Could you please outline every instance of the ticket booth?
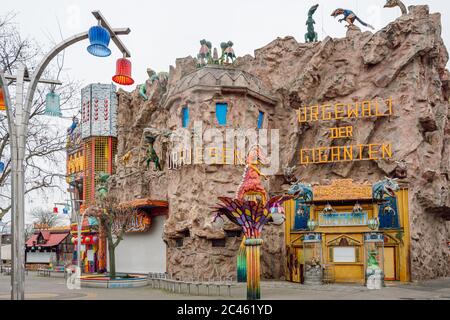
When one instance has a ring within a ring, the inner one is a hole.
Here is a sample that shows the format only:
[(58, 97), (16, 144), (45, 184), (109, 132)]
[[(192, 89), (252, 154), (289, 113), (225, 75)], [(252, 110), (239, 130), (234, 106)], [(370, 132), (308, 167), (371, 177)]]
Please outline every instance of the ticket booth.
[(384, 196), (380, 199), (373, 199), (373, 184), (356, 184), (351, 179), (333, 181), (330, 185), (316, 186), (312, 187), (313, 198), (308, 200), (296, 199), (285, 203), (286, 219), (286, 280), (303, 284), (306, 262), (304, 247), (305, 236), (310, 232), (309, 224), (317, 225), (316, 232), (321, 234), (322, 258), (322, 267), (324, 274), (332, 275), (332, 282), (339, 283), (352, 283), (365, 284), (365, 271), (367, 264), (367, 260), (370, 256), (366, 251), (368, 247), (365, 241), (365, 235), (375, 230), (370, 222), (377, 221), (376, 231), (382, 234), (383, 244), (382, 249), (384, 277), (385, 281), (410, 281), (409, 262), (410, 239), (409, 232), (408, 205), (408, 189), (400, 187), (395, 193), (395, 197)]

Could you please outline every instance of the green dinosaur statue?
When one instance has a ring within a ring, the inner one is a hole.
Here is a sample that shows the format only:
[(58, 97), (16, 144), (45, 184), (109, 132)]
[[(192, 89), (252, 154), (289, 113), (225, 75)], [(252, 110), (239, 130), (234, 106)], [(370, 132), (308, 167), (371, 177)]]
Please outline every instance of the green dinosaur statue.
[(317, 42), (318, 40), (318, 35), (314, 28), (315, 20), (314, 21), (313, 16), (319, 6), (318, 4), (310, 8), (309, 12), (308, 13), (308, 19), (306, 23), (307, 27), (307, 32), (305, 35), (305, 42)]
[(401, 9), (402, 15), (408, 14), (406, 6), (404, 5), (402, 1), (398, 0), (386, 0), (386, 5), (385, 3), (384, 8), (393, 8), (397, 6)]
[(144, 100), (145, 101), (149, 100), (148, 99), (148, 96), (146, 94), (146, 84), (143, 84), (139, 86), (139, 94)]
[(103, 200), (105, 199), (107, 195), (109, 190), (108, 191), (107, 183), (110, 177), (110, 175), (106, 173), (102, 172), (98, 174), (98, 186), (96, 190), (98, 199)]
[(145, 158), (147, 170), (150, 168), (150, 164), (152, 161), (155, 165), (155, 171), (162, 171), (162, 167), (158, 156), (154, 148), (154, 144), (158, 137), (168, 138), (172, 133), (171, 131), (165, 131), (154, 128), (148, 128), (144, 130), (144, 136), (146, 141), (149, 145), (146, 152), (146, 158)]
[(145, 162), (146, 160), (146, 166), (147, 170), (150, 168), (150, 164), (152, 161), (155, 165), (155, 171), (162, 171), (162, 168), (160, 164), (159, 158), (154, 148), (154, 144), (156, 140), (156, 137), (150, 136), (146, 136), (145, 138), (147, 142), (149, 145), (147, 149)]
[(219, 60), (221, 65), (225, 64), (229, 64), (229, 60), (231, 59), (231, 63), (233, 63), (236, 58), (236, 56), (233, 48), (232, 48), (234, 44), (232, 41), (227, 41), (229, 42), (222, 42), (221, 44), (222, 54)]
[(369, 256), (367, 264), (369, 268), (375, 268), (379, 267), (379, 266), (378, 262), (376, 258), (377, 252), (375, 251), (370, 251), (369, 254)]

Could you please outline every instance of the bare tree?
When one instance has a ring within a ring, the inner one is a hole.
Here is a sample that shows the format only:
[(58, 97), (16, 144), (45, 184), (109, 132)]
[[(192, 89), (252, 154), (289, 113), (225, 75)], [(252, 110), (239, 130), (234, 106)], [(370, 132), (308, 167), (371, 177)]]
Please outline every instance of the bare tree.
[(62, 220), (58, 215), (51, 212), (51, 211), (40, 208), (36, 209), (31, 212), (31, 216), (35, 225), (45, 226), (49, 228), (51, 228), (59, 225), (59, 223), (63, 221)]
[[(43, 86), (39, 86), (35, 94), (30, 116), (30, 123), (27, 138), (25, 162), (26, 168), (26, 185), (25, 194), (53, 189), (61, 189), (65, 176), (65, 156), (66, 130), (57, 128), (54, 121), (42, 116), (45, 108), (45, 99), (47, 88)], [(10, 13), (0, 18), (0, 67), (5, 73), (14, 75), (20, 64), (25, 64), (31, 74), (42, 54), (40, 47), (34, 40), (22, 38), (14, 21), (16, 14)], [(1, 111), (0, 116), (0, 160), (5, 163), (4, 171), (0, 173), (0, 219), (11, 209), (10, 187), (11, 163), (9, 144), (10, 140), (6, 115)], [(69, 111), (68, 118), (72, 118), (74, 111), (79, 109), (76, 99), (79, 85), (68, 79), (63, 86), (58, 88), (58, 92), (61, 96), (61, 106), (63, 111)], [(45, 73), (45, 77), (58, 79), (63, 74), (64, 53), (56, 58), (56, 65), (52, 65)], [(14, 105), (14, 86), (9, 86), (12, 97)], [(71, 109), (71, 105), (76, 106)]]
[(128, 227), (133, 212), (133, 208), (123, 207), (119, 206), (117, 199), (109, 195), (107, 195), (97, 202), (100, 203), (100, 208), (98, 211), (98, 216), (100, 220), (100, 225), (105, 233), (108, 245), (109, 263), (110, 275), (111, 279), (116, 278), (115, 254), (115, 250), (119, 244), (123, 239), (123, 237)]

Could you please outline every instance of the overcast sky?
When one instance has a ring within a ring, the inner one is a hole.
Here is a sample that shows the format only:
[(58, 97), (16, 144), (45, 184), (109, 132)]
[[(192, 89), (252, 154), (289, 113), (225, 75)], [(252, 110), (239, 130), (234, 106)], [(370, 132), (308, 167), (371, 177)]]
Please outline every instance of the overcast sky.
[[(138, 85), (147, 79), (146, 69), (150, 67), (157, 71), (168, 71), (170, 65), (174, 65), (176, 58), (196, 55), (200, 47), (199, 40), (204, 38), (212, 42), (214, 46), (220, 48), (220, 42), (232, 40), (237, 55), (253, 54), (254, 50), (266, 45), (277, 37), (293, 36), (299, 41), (303, 41), (306, 28), (307, 10), (317, 2), (320, 6), (315, 15), (316, 27), (320, 40), (327, 36), (345, 37), (346, 28), (330, 15), (333, 10), (340, 7), (353, 10), (359, 17), (379, 30), (401, 15), (400, 8), (384, 9), (385, 0), (238, 0), (218, 1), (196, 0), (126, 0), (86, 0), (78, 1), (56, 0), (18, 0), (1, 2), (1, 14), (15, 10), (22, 35), (36, 39), (45, 49), (50, 47), (50, 39), (60, 40), (58, 21), (61, 26), (63, 37), (67, 37), (87, 30), (96, 22), (90, 11), (100, 10), (113, 27), (130, 27), (132, 31), (130, 35), (122, 36), (123, 41), (132, 53), (133, 75)], [(115, 70), (115, 62), (121, 55), (111, 42), (113, 53), (109, 58), (96, 58), (85, 52), (89, 42), (85, 41), (72, 46), (66, 52), (65, 69), (71, 78), (87, 84), (94, 82), (110, 83)], [(450, 44), (450, 0), (403, 0), (407, 6), (414, 4), (429, 4), (431, 12), (442, 12), (443, 36), (446, 45)], [(53, 195), (56, 201), (63, 199), (64, 195)], [(136, 87), (135, 86), (123, 88), (129, 90)], [(364, 31), (369, 30), (359, 25)]]

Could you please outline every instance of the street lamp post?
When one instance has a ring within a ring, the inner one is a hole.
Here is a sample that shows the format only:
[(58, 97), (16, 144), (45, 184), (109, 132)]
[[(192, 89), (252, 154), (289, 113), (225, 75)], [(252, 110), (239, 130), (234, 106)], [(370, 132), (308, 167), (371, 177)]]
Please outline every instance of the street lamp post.
[[(25, 171), (24, 160), (27, 134), (34, 94), (39, 83), (62, 84), (58, 81), (46, 80), (40, 79), (46, 68), (52, 60), (56, 56), (68, 47), (83, 40), (88, 39), (89, 35), (87, 31), (66, 39), (54, 47), (41, 61), (30, 77), (26, 68), (24, 65), (20, 66), (16, 76), (5, 76), (2, 70), (0, 73), (0, 87), (3, 88), (8, 124), (8, 129), (10, 133), (11, 167), (11, 191), (12, 231), (13, 235), (12, 252), (12, 266), (13, 270), (11, 280), (12, 289), (11, 294), (11, 300), (24, 300), (24, 284), (25, 254), (24, 250), (25, 242), (24, 232), (25, 184)], [(107, 29), (113, 41), (121, 52), (128, 58), (130, 54), (117, 35), (125, 35), (131, 32), (130, 28), (113, 29), (99, 11), (91, 12), (103, 28)], [(15, 115), (13, 114), (11, 99), (9, 94), (7, 77), (16, 82), (16, 92)], [(30, 81), (26, 95), (24, 95), (24, 81)]]

